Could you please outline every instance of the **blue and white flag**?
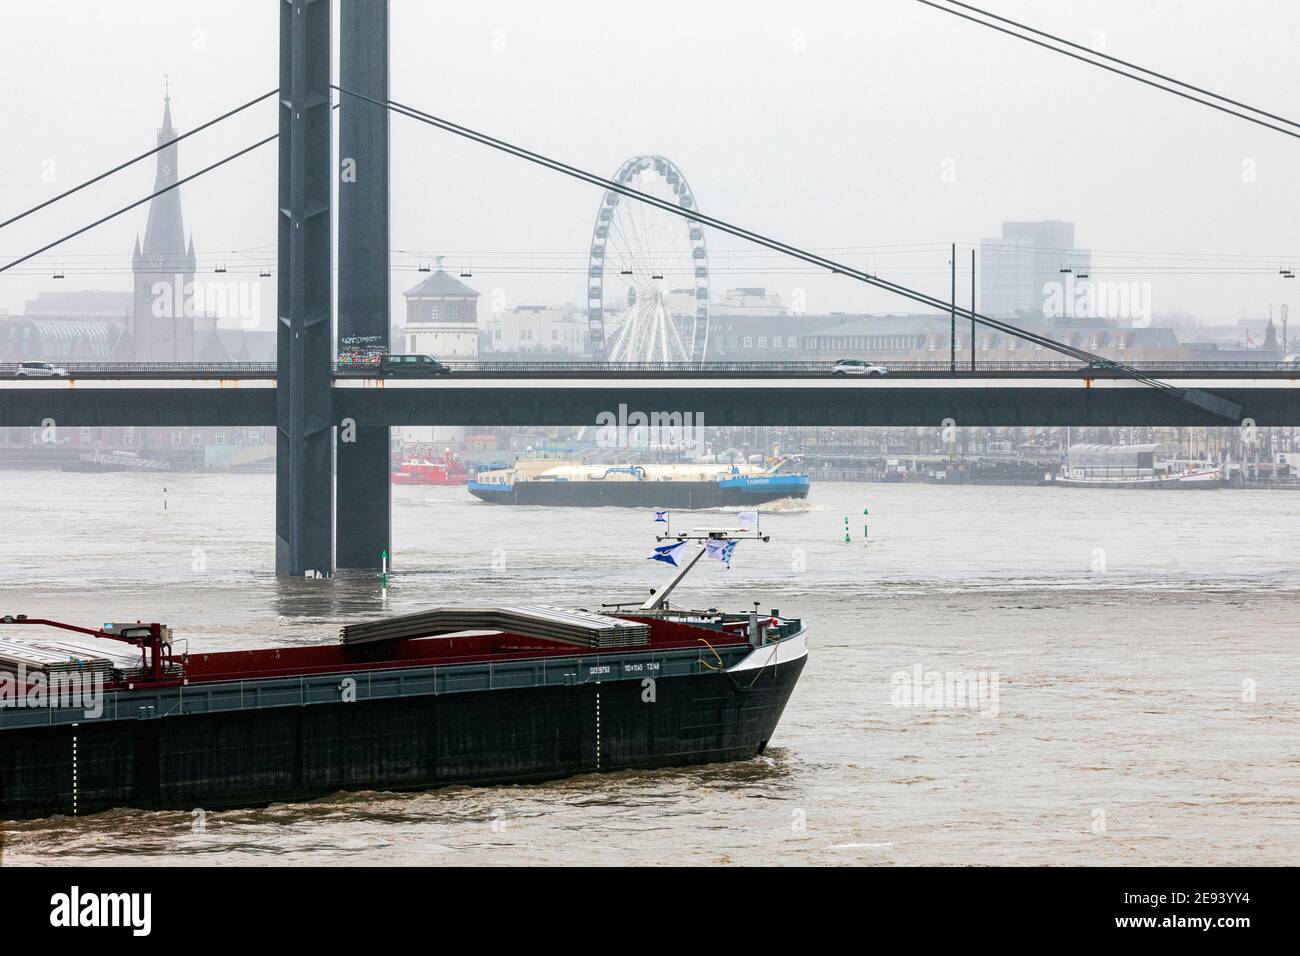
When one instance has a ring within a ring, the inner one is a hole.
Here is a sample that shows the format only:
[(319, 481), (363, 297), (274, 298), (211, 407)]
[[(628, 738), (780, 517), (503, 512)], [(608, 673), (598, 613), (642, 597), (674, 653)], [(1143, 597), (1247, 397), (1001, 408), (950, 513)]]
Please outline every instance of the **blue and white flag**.
[(686, 541), (680, 541), (674, 543), (656, 546), (653, 553), (647, 557), (647, 560), (661, 561), (674, 567), (678, 566), (677, 556), (687, 543)]
[(759, 513), (757, 510), (740, 512), (737, 516), (741, 531), (757, 530)]
[(706, 542), (706, 557), (722, 561), (729, 570), (733, 553), (738, 542), (734, 540), (711, 539)]
[(662, 511), (655, 510), (655, 515), (654, 522), (659, 523), (667, 523), (669, 520), (669, 511), (666, 510)]

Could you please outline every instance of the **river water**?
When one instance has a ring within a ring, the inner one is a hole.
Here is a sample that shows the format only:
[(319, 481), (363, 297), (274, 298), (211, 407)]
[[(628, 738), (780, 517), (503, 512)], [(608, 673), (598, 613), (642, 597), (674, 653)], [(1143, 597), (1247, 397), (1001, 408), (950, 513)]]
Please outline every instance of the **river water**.
[[(5, 824), (3, 864), (115, 863), (514, 864), (564, 863), (931, 864), (1293, 864), (1300, 849), (1300, 603), (1299, 494), (1275, 491), (1148, 491), (815, 483), (809, 502), (764, 510), (761, 526), (774, 540), (740, 544), (732, 570), (706, 561), (678, 591), (698, 606), (776, 607), (811, 623), (811, 657), (766, 755), (741, 764), (584, 776), (542, 785), (340, 795), (305, 804), (211, 813), (126, 811)], [(274, 476), (86, 474), (2, 471), (0, 481), (5, 546), (0, 551), (0, 610), (91, 624), (112, 620), (163, 620), (195, 650), (334, 641), (340, 623), (442, 603), (591, 603), (639, 598), (671, 572), (644, 559), (652, 542), (652, 514), (638, 510), (513, 508), (478, 503), (461, 488), (395, 487), (394, 574), (386, 597), (375, 574), (312, 582), (274, 578)], [(904, 696), (915, 679), (973, 672), (990, 692), (974, 708)], [(729, 523), (724, 513), (676, 513), (673, 525)]]

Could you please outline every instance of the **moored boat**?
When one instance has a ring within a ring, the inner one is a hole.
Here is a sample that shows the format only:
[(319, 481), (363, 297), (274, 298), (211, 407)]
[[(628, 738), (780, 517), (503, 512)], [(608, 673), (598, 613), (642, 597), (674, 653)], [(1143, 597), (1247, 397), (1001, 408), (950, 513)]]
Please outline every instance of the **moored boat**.
[(440, 462), (427, 459), (413, 459), (402, 462), (392, 474), (392, 481), (396, 484), (440, 485), (464, 485), (472, 478), (470, 472), (461, 461), (448, 451)]
[(1050, 476), (1044, 483), (1072, 487), (1127, 489), (1213, 489), (1224, 485), (1223, 468), (1210, 461), (1183, 457), (1180, 446), (1170, 443), (1147, 443), (1130, 445), (1075, 444), (1068, 449), (1067, 460), (1056, 475)]

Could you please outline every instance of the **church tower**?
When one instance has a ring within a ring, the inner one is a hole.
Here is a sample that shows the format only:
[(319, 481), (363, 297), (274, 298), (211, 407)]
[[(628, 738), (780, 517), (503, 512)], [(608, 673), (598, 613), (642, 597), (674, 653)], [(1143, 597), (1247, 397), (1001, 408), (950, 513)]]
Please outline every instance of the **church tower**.
[[(186, 242), (179, 189), (173, 189), (150, 200), (143, 245), (137, 235), (133, 256), (134, 291), (132, 316), (127, 347), (131, 354), (121, 357), (141, 362), (186, 362), (194, 360), (194, 315), (191, 295), (195, 269), (193, 238)], [(154, 193), (178, 182), (177, 146), (172, 144), (158, 152)], [(163, 121), (157, 135), (158, 145), (174, 139), (177, 133), (172, 124), (169, 92), (165, 94)]]

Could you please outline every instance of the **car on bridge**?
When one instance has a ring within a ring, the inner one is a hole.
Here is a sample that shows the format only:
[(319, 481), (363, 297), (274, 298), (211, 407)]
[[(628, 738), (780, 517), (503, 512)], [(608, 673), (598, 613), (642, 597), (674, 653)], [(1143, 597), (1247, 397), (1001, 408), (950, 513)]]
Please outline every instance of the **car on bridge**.
[(67, 369), (44, 362), (22, 362), (17, 365), (14, 371), (14, 377), (68, 377)]
[(419, 354), (385, 354), (380, 362), (382, 375), (406, 375), (417, 376), (446, 375), (450, 374), (450, 368), (431, 356)]
[(888, 375), (888, 368), (860, 359), (842, 359), (835, 363), (831, 374), (837, 376), (859, 376), (876, 377)]

